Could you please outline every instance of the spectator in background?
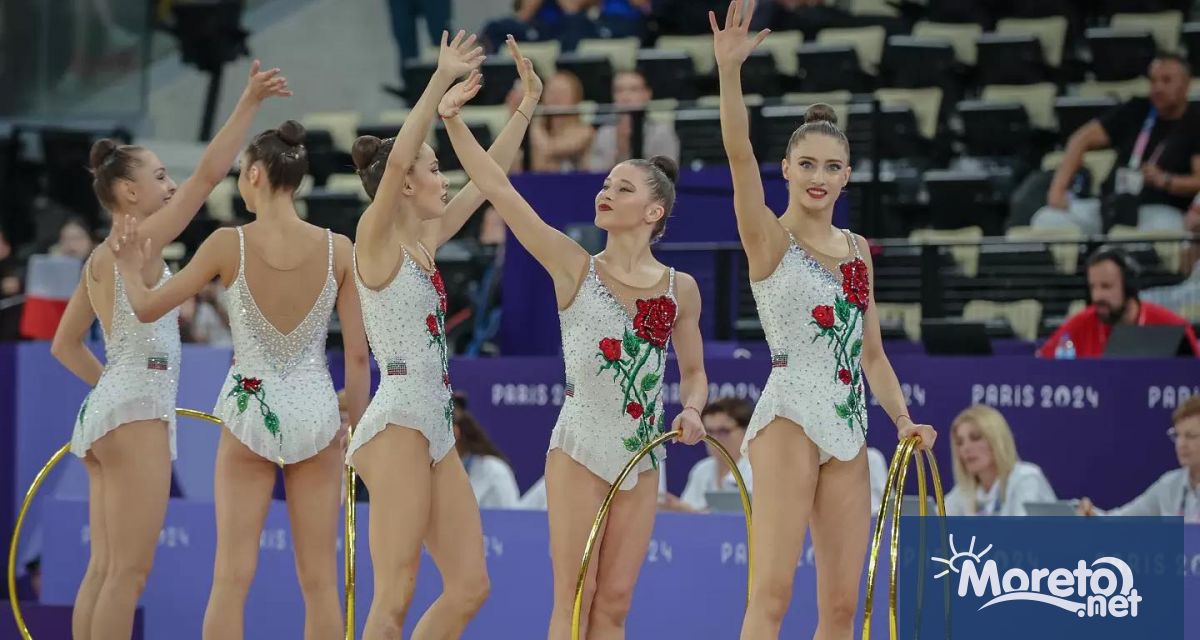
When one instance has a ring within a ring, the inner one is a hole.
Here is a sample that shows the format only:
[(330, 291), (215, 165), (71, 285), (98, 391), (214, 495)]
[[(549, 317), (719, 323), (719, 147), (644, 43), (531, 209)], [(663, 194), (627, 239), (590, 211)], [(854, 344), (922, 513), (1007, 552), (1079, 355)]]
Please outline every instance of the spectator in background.
[[(595, 131), (577, 114), (536, 116), (529, 130), (532, 171), (551, 172), (577, 171), (585, 167), (587, 154), (592, 142)], [(543, 96), (543, 105), (548, 108), (578, 107), (582, 101), (583, 95), (581, 82), (572, 72), (558, 71), (548, 80)]]
[(51, 250), (51, 254), (74, 257), (83, 260), (87, 260), (95, 246), (95, 242), (90, 230), (84, 221), (79, 218), (71, 218), (64, 222), (60, 229), (57, 243)]
[(180, 316), (184, 341), (224, 347), (233, 346), (228, 316), (218, 285), (214, 280), (193, 299), (181, 306)]
[[(616, 115), (616, 123), (603, 125), (596, 130), (589, 152), (588, 169), (597, 172), (607, 172), (620, 163), (635, 156), (632, 148), (633, 118), (631, 114)], [(649, 110), (643, 114), (643, 148), (636, 157), (665, 156), (679, 162), (679, 140), (672, 125), (651, 120)], [(643, 76), (638, 71), (625, 71), (615, 74), (613, 81), (613, 100), (617, 107), (644, 107), (652, 100), (652, 91)]]
[(455, 411), (454, 428), (457, 450), (466, 470), (480, 508), (519, 508), (520, 495), (514, 473), (505, 456), (494, 444), (472, 414), (463, 407)]
[(452, 3), (446, 0), (388, 0), (392, 32), (400, 52), (401, 69), (404, 62), (419, 59), (419, 37), (416, 24), (418, 16), (423, 17), (430, 44), (435, 46), (440, 40), (442, 32), (449, 29)]
[(1174, 443), (1180, 467), (1164, 474), (1143, 493), (1126, 505), (1106, 512), (1096, 508), (1088, 497), (1081, 500), (1077, 511), (1082, 515), (1100, 515), (1162, 517), (1182, 517), (1185, 522), (1200, 524), (1200, 396), (1192, 396), (1177, 407), (1172, 416), (1173, 425), (1166, 434)]
[(1186, 320), (1166, 308), (1140, 299), (1138, 286), (1139, 268), (1135, 260), (1120, 248), (1105, 246), (1092, 253), (1087, 262), (1087, 276), (1091, 305), (1066, 320), (1047, 340), (1038, 351), (1040, 357), (1098, 357), (1103, 355), (1114, 326), (1119, 324), (1143, 326), (1158, 325), (1183, 325), (1194, 354), (1200, 355), (1195, 334)]
[[(484, 46), (489, 53), (496, 52), (510, 33), (522, 41), (540, 41), (559, 40), (564, 51), (574, 51), (581, 39), (592, 38), (643, 37), (645, 17), (652, 11), (652, 0), (513, 0), (513, 15), (486, 23), (483, 29)], [(590, 17), (594, 12), (596, 21)]]
[[(732, 397), (724, 397), (709, 403), (700, 414), (708, 434), (718, 440), (734, 459), (746, 485), (747, 491), (752, 491), (753, 481), (749, 458), (740, 455), (742, 444), (754, 407), (745, 400)], [(724, 457), (710, 443), (704, 443), (709, 455), (696, 463), (689, 472), (687, 484), (680, 497), (669, 494), (665, 495), (661, 507), (672, 511), (703, 512), (709, 510), (706, 495), (710, 492), (738, 491), (736, 481)]]
[(973, 405), (958, 415), (952, 423), (951, 435), (954, 487), (945, 497), (947, 516), (1025, 516), (1027, 502), (1052, 502), (1056, 500), (1055, 494), (1039, 466), (1019, 460), (1011, 428), (1000, 412), (986, 405)]
[[(1200, 307), (1200, 240), (1189, 240), (1183, 245), (1181, 260), (1181, 273), (1189, 278), (1176, 285), (1145, 290), (1141, 296), (1144, 301), (1162, 306), (1182, 316), (1188, 316), (1187, 307)], [(1200, 235), (1200, 193), (1193, 200), (1184, 218), (1185, 231), (1192, 234)]]
[(1031, 224), (1039, 227), (1076, 226), (1086, 234), (1099, 234), (1110, 225), (1105, 223), (1100, 201), (1092, 199), (1070, 199), (1070, 185), (1082, 165), (1085, 151), (1112, 147), (1118, 154), (1117, 164), (1105, 187), (1105, 193), (1112, 193), (1113, 222), (1155, 230), (1179, 230), (1183, 228), (1183, 213), (1192, 197), (1200, 191), (1200, 115), (1188, 102), (1191, 69), (1187, 61), (1178, 55), (1164, 53), (1157, 56), (1149, 67), (1151, 90), (1149, 99), (1135, 97), (1098, 119), (1089, 122), (1072, 134), (1063, 159), (1056, 171), (1047, 196), (1047, 204), (1032, 217)]

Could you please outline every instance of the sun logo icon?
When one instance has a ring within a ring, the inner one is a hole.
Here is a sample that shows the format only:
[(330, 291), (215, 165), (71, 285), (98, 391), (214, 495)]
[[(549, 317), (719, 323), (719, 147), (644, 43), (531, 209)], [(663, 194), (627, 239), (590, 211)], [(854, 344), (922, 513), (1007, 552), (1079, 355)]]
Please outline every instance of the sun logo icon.
[(948, 567), (934, 576), (934, 579), (939, 579), (952, 572), (958, 575), (962, 563), (969, 559), (977, 565), (982, 564), (982, 559), (994, 546), (990, 544), (976, 555), (974, 549), (976, 542), (976, 538), (972, 536), (968, 550), (964, 552), (959, 552), (956, 547), (954, 540), (954, 534), (949, 534), (949, 544), (951, 553), (951, 557), (947, 559), (935, 556), (931, 557), (931, 561), (942, 563)]

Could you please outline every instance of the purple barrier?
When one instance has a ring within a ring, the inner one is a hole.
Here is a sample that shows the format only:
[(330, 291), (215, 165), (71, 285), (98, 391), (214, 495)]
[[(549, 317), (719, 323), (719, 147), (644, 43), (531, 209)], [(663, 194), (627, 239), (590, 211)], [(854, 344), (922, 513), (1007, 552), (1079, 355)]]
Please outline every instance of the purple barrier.
[[(543, 269), (509, 233), (503, 274), (504, 294), (500, 343), (504, 353), (510, 355), (542, 355), (559, 353), (561, 347), (556, 304), (553, 288)], [(715, 167), (697, 171), (685, 171), (680, 174), (675, 207), (664, 238), (664, 243), (705, 242), (736, 242), (738, 238), (732, 206), (732, 181), (727, 167)], [(513, 175), (512, 182), (544, 220), (560, 230), (571, 224), (594, 222), (594, 199), (603, 182), (604, 174), (577, 173), (567, 174), (530, 174)], [(702, 332), (711, 338), (714, 316), (716, 263), (712, 252), (660, 252), (658, 256), (668, 264), (691, 274), (697, 279), (703, 299), (708, 306), (702, 320)], [(786, 206), (787, 188), (777, 164), (766, 164), (762, 170), (767, 204), (781, 214)], [(834, 224), (845, 228), (849, 221), (849, 199), (843, 196), (836, 206)]]
[[(1011, 422), (1022, 457), (1041, 466), (1058, 494), (1064, 497), (1088, 495), (1105, 508), (1130, 500), (1178, 462), (1165, 435), (1171, 411), (1188, 395), (1200, 393), (1200, 363), (1193, 359), (1048, 361), (1023, 357), (933, 358), (921, 355), (897, 355), (892, 358), (914, 417), (942, 429), (936, 453), (947, 488), (952, 484), (947, 427), (959, 410), (976, 401), (997, 406)], [(452, 359), (451, 374), (455, 389), (467, 392), (471, 408), (511, 460), (522, 490), (529, 488), (543, 473), (545, 449), (562, 400), (562, 365), (559, 357)], [(11, 515), (39, 467), (67, 439), (86, 388), (51, 358), (47, 344), (27, 343), (5, 353), (17, 357), (12, 383), (0, 382), (0, 394), (14, 394), (17, 407), (0, 403), (0, 433), (12, 434), (5, 450), (16, 451), (5, 508)], [(174, 467), (185, 497), (211, 499), (212, 465), (218, 432), (209, 424), (179, 428), (179, 458)], [(180, 405), (208, 410), (214, 402), (229, 361), (229, 351), (193, 346), (184, 351)], [(732, 395), (756, 400), (770, 370), (768, 359), (757, 353), (750, 359), (710, 358), (707, 365), (712, 397)], [(86, 479), (81, 465), (70, 458), (45, 486), (43, 495), (85, 498)], [(691, 465), (705, 454), (703, 448), (671, 445), (666, 466), (670, 491), (681, 492)], [(895, 432), (879, 407), (871, 406), (869, 442), (890, 457), (895, 449)], [(35, 503), (22, 540), (22, 563), (39, 552), (40, 506)], [(670, 366), (665, 393), (670, 419), (679, 410), (675, 366)], [(331, 357), (335, 380), (341, 380), (341, 357)]]
[[(746, 557), (744, 524), (739, 515), (700, 516), (660, 513), (647, 554), (629, 623), (632, 637), (736, 638), (746, 595)], [(491, 596), (465, 634), (465, 639), (523, 640), (544, 635), (552, 601), (551, 576), (545, 513), (530, 511), (484, 511), (485, 545), (492, 588)], [(143, 599), (147, 637), (198, 637), (211, 579), (215, 534), (211, 503), (175, 500), (170, 505), (155, 562)], [(246, 638), (297, 638), (302, 636), (302, 600), (296, 580), (286, 508), (281, 502), (272, 504), (263, 535), (257, 573), (246, 607)], [(55, 500), (47, 511), (47, 547), (55, 550), (44, 558), (43, 601), (54, 604), (70, 604), (87, 562), (86, 503)], [(815, 570), (810, 546), (798, 567), (792, 607), (785, 625), (786, 637), (810, 637), (815, 628)], [(358, 533), (360, 542), (356, 592), (359, 604), (358, 629), (360, 634), (372, 595), (373, 575), (366, 546), (369, 510), (364, 504), (359, 508)], [(440, 580), (428, 555), (424, 555), (404, 637), (440, 591)]]
[[(21, 605), (22, 615), (31, 636), (37, 640), (70, 640), (73, 607), (69, 604), (59, 605), (48, 605), (35, 602), (23, 602)], [(23, 640), (17, 627), (10, 606), (0, 607), (0, 640)], [(139, 607), (136, 613), (131, 640), (141, 640), (145, 637), (143, 632), (144, 622), (144, 609)]]
[[(1173, 447), (1165, 435), (1173, 409), (1189, 395), (1200, 394), (1200, 363), (1193, 359), (1049, 361), (1024, 357), (950, 358), (909, 355), (892, 357), (913, 417), (936, 426), (941, 434), (935, 451), (947, 491), (953, 483), (948, 428), (955, 415), (973, 402), (996, 406), (1011, 424), (1022, 458), (1041, 466), (1060, 497), (1090, 496), (1102, 506), (1116, 506), (1136, 496), (1166, 471), (1178, 465)], [(450, 368), (455, 389), (469, 393), (470, 407), (511, 460), (522, 488), (530, 486), (542, 473), (546, 443), (563, 399), (562, 364), (558, 357), (454, 360)], [(770, 369), (767, 359), (708, 359), (707, 364), (711, 397), (734, 395), (756, 401)], [(703, 448), (672, 445), (668, 451), (668, 488), (681, 492), (692, 463), (704, 455)], [(895, 429), (872, 397), (868, 441), (890, 458), (896, 447)], [(670, 365), (665, 392), (670, 420), (679, 409), (676, 367)]]
[[(637, 588), (628, 626), (632, 638), (737, 638), (744, 605), (746, 578), (744, 526), (740, 516), (661, 513), (658, 517)], [(467, 639), (522, 640), (544, 636), (551, 603), (551, 578), (545, 512), (485, 511), (482, 517), (492, 594), (463, 637)], [(211, 503), (175, 500), (170, 506), (153, 570), (143, 600), (147, 638), (198, 637), (209, 586), (215, 542)], [(246, 638), (300, 638), (302, 604), (296, 580), (285, 506), (277, 501), (270, 510), (262, 540), (257, 574), (246, 608)], [(50, 604), (70, 604), (87, 560), (86, 504), (79, 501), (53, 501), (47, 511), (47, 554), (44, 564), (44, 601)], [(792, 604), (780, 637), (808, 638), (816, 625), (816, 584), (811, 546), (807, 547), (797, 568)], [(360, 556), (357, 579), (358, 627), (360, 633), (372, 595), (372, 571), (365, 545), (369, 512), (364, 504), (359, 509)], [(440, 591), (440, 581), (427, 555), (422, 562), (405, 636)], [(1200, 526), (1185, 527), (1185, 595), (1194, 602), (1200, 582)], [(872, 639), (887, 638), (887, 559), (880, 565)], [(1188, 607), (1187, 624), (1197, 630), (1197, 607)]]

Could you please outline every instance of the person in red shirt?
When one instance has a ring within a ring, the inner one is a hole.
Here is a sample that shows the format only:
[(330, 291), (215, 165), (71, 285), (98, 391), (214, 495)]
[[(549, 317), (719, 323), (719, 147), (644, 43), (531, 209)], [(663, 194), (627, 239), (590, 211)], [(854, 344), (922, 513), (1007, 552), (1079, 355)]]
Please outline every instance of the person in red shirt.
[(1128, 324), (1141, 326), (1158, 325), (1183, 325), (1193, 354), (1200, 354), (1196, 336), (1192, 328), (1185, 319), (1164, 307), (1139, 300), (1137, 282), (1139, 266), (1123, 249), (1105, 246), (1098, 249), (1087, 261), (1087, 279), (1090, 293), (1091, 305), (1068, 319), (1050, 337), (1037, 352), (1040, 357), (1053, 358), (1060, 343), (1068, 338), (1073, 343), (1076, 357), (1097, 357), (1102, 356), (1114, 326), (1118, 324)]

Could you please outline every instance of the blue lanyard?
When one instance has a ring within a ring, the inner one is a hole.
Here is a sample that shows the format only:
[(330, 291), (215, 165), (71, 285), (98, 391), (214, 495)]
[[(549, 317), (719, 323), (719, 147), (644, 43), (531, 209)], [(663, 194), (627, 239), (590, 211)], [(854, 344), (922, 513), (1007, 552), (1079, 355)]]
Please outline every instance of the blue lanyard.
[(1150, 136), (1157, 120), (1157, 109), (1152, 106), (1135, 141), (1128, 163), (1129, 169), (1135, 169), (1139, 168), (1149, 143)]

